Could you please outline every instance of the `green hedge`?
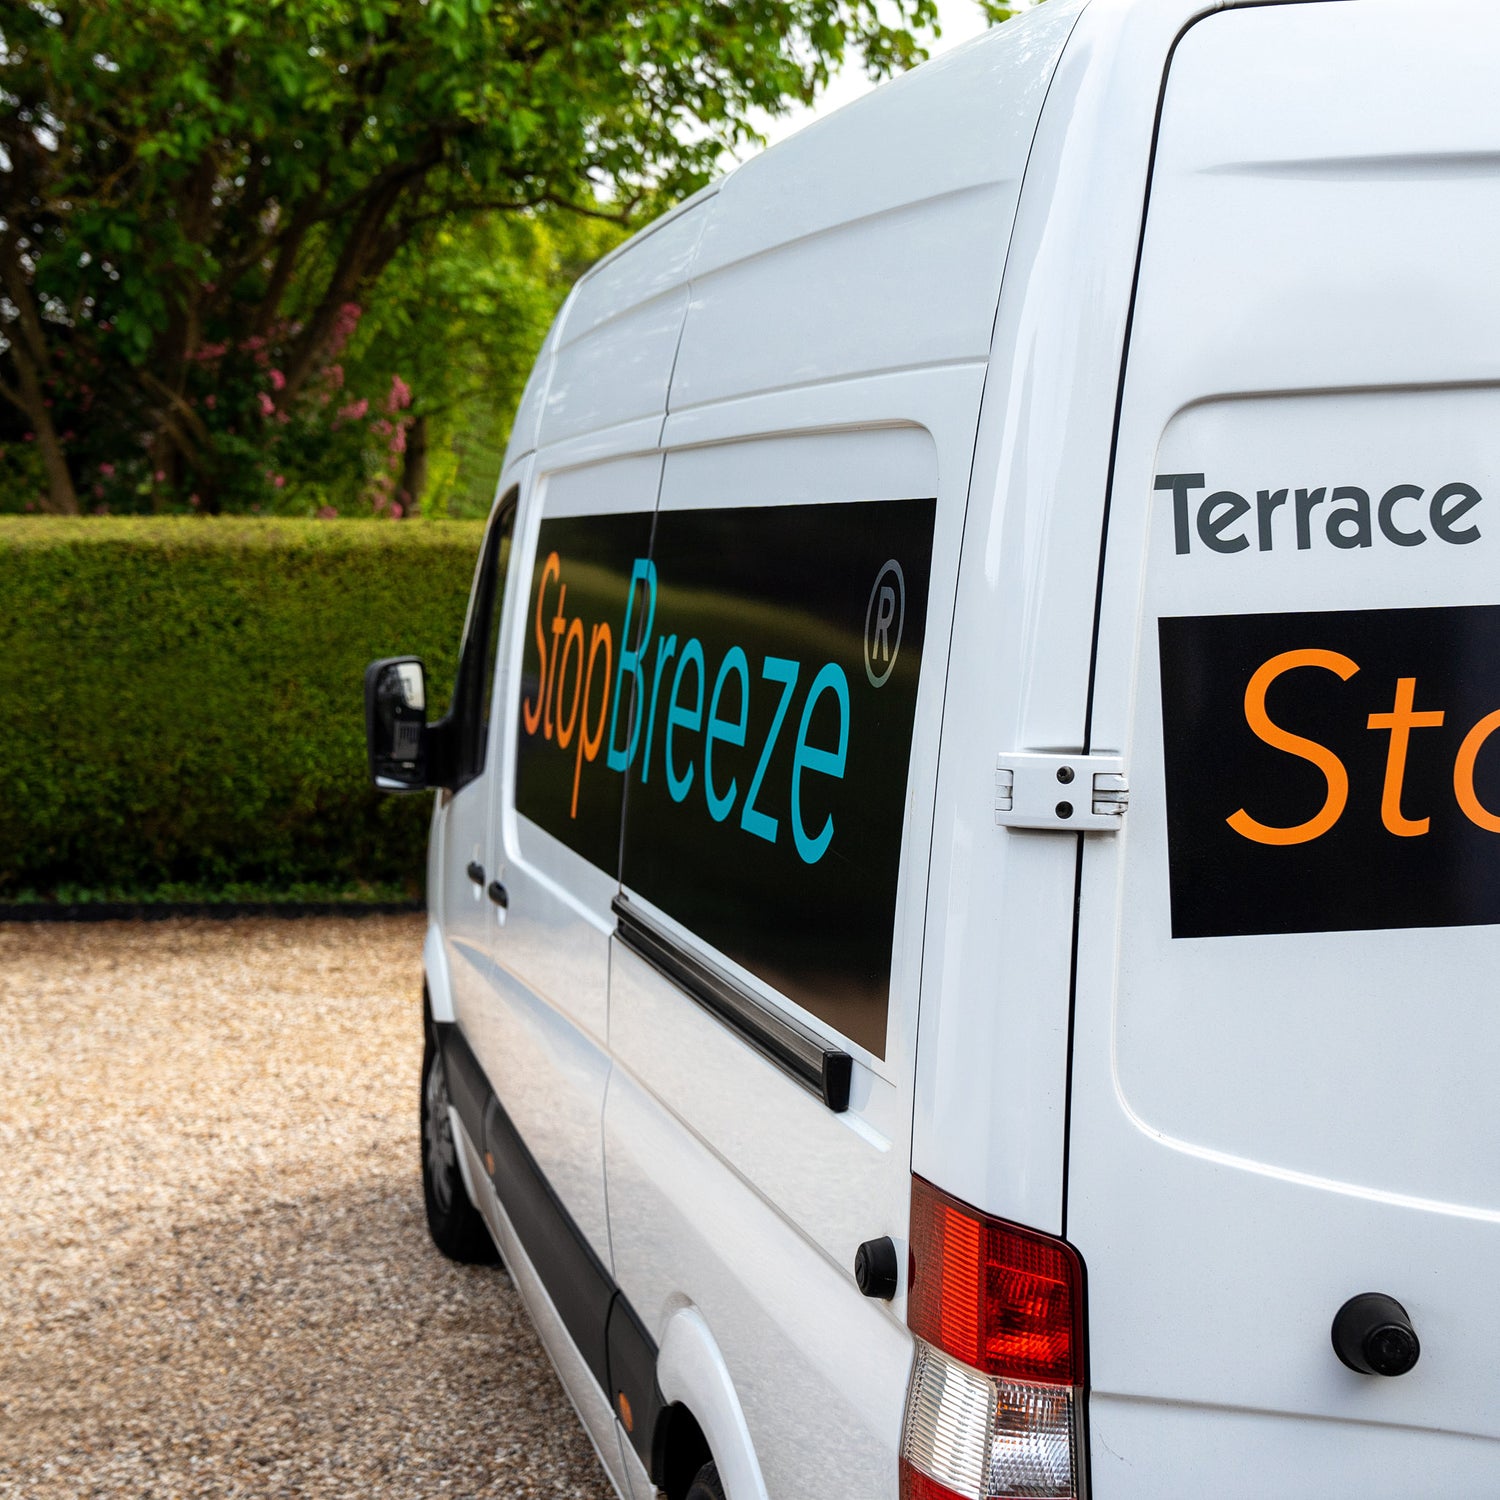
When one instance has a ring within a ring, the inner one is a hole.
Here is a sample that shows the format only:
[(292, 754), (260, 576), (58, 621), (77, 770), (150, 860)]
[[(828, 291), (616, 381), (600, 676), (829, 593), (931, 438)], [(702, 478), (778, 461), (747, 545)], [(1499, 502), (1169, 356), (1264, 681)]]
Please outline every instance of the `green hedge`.
[(29, 893), (146, 892), (162, 887), (421, 887), (430, 797), (385, 797), (369, 788), (364, 750), (362, 671), (372, 657), (413, 652), (426, 659), (434, 714), (442, 711), (453, 680), (467, 594), (482, 532), (479, 523), (193, 519), (0, 519), (0, 703), (0, 902)]

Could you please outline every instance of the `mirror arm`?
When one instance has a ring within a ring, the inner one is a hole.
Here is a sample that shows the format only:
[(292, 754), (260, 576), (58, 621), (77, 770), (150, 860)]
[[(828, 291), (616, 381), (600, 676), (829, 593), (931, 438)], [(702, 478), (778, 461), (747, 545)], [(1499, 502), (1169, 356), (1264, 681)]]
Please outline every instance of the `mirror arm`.
[(429, 788), (454, 790), (457, 786), (457, 754), (459, 738), (452, 710), (440, 720), (425, 727), (424, 736), (426, 783)]

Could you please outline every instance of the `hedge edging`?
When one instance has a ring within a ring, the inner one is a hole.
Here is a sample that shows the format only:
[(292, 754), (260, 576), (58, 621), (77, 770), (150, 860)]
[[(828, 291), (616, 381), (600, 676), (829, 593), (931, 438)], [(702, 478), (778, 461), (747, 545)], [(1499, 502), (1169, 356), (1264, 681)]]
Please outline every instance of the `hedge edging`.
[(0, 737), (0, 901), (23, 891), (188, 885), (396, 884), (420, 892), (430, 800), (381, 796), (367, 784), (361, 678), (369, 659), (413, 653), (426, 660), (435, 715), (452, 686), (466, 600), (483, 527), (474, 522), (390, 522), (188, 517), (55, 519), (0, 517), (0, 688), (8, 710)]

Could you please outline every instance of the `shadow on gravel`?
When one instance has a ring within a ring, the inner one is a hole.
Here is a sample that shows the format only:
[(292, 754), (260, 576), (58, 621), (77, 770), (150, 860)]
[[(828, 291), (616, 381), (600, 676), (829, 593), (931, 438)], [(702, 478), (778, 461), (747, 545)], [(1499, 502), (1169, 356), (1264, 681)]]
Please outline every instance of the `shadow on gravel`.
[(503, 1270), (457, 1267), (438, 1255), (427, 1238), (416, 1175), (403, 1171), (348, 1189), (163, 1232), (115, 1259), (102, 1244), (77, 1296), (42, 1313), (19, 1342), (0, 1337), (0, 1495), (42, 1500), (65, 1496), (116, 1497), (572, 1497), (605, 1500), (612, 1494)]

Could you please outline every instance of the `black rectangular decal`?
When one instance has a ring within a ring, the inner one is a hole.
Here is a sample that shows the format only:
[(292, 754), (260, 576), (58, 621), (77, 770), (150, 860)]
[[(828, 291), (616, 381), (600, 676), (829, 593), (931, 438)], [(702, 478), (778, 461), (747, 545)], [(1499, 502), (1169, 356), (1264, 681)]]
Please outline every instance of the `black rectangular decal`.
[[(517, 802), (519, 810), (737, 962), (876, 1055), (883, 1055), (905, 795), (925, 625), (935, 500), (911, 500), (663, 512), (646, 547), (650, 516), (544, 521), (534, 570), (523, 676)], [(618, 849), (621, 793), (628, 799), (622, 851)]]
[(1500, 606), (1163, 618), (1159, 628), (1173, 938), (1491, 924), (1500, 917)]

